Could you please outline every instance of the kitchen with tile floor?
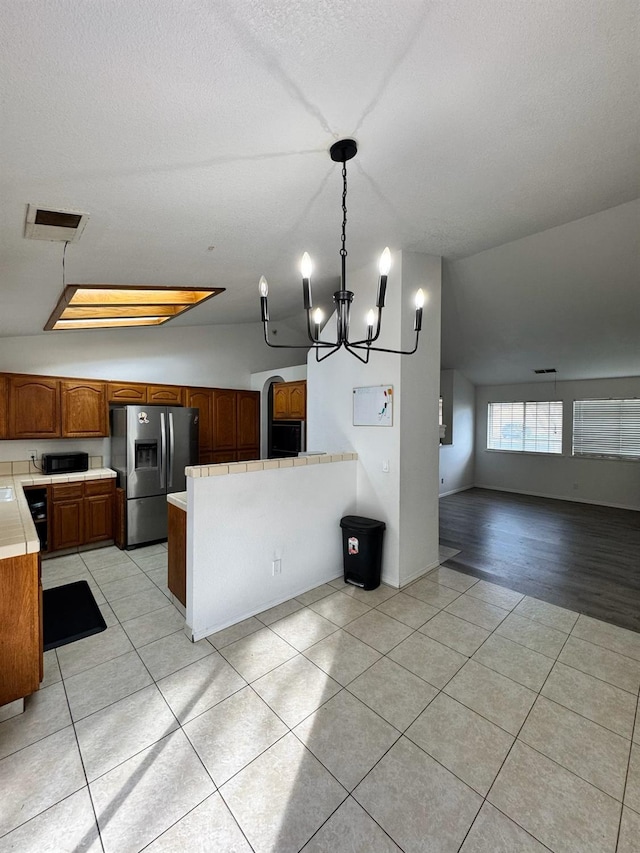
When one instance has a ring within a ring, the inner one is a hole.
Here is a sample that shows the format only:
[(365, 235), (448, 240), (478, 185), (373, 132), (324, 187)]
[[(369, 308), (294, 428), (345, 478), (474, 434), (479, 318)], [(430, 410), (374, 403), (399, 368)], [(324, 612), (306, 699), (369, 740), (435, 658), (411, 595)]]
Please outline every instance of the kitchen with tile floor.
[(640, 850), (640, 636), (441, 566), (400, 591), (383, 585), (369, 593), (335, 580), (192, 645), (183, 632), (184, 619), (171, 602), (166, 585), (167, 547), (161, 544), (124, 553), (112, 547), (42, 561), (45, 588), (86, 578), (109, 626), (103, 632), (46, 653), (43, 687), (25, 701), (25, 713), (0, 722), (0, 852), (211, 853), (321, 853), (522, 852), (629, 853)]

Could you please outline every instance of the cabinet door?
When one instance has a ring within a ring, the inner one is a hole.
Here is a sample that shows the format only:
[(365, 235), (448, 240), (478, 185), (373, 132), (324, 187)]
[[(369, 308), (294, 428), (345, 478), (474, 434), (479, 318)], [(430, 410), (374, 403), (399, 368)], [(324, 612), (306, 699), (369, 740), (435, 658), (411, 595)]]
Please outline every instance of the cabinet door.
[(290, 407), (289, 400), (289, 387), (284, 383), (277, 383), (273, 385), (273, 420), (284, 419), (289, 419), (290, 415), (289, 411)]
[(105, 382), (84, 382), (76, 380), (61, 382), (62, 432), (62, 437), (100, 437), (108, 435), (107, 416), (106, 389)]
[(0, 624), (2, 639), (0, 645), (0, 706), (28, 695), (37, 690), (41, 679), (42, 653), (40, 626), (41, 613), (38, 571), (38, 553), (3, 558), (0, 564)]
[(53, 523), (52, 528), (52, 550), (56, 550), (79, 546), (83, 540), (83, 499), (55, 501), (52, 504)]
[(208, 461), (209, 462), (201, 464), (224, 464), (238, 461), (238, 453), (234, 450), (229, 450), (227, 451), (220, 451), (209, 454)]
[(186, 607), (186, 512), (171, 504), (168, 504), (168, 588), (182, 605)]
[(89, 543), (113, 539), (113, 500), (111, 495), (99, 495), (92, 497), (87, 497), (84, 501), (84, 535), (83, 539), (84, 543)]
[(259, 447), (255, 447), (237, 451), (237, 462), (260, 460), (260, 452)]
[(237, 391), (237, 450), (258, 447), (260, 442), (260, 394), (256, 391)]
[(201, 455), (212, 450), (212, 392), (210, 389), (196, 388), (187, 388), (185, 391), (185, 405), (188, 407), (195, 407), (199, 409), (200, 420), (199, 421), (199, 450)]
[(179, 386), (149, 385), (147, 388), (147, 402), (152, 403), (170, 405), (182, 405), (184, 393), (184, 389)]
[(0, 374), (0, 439), (4, 439), (8, 437), (8, 377), (4, 375)]
[(289, 405), (290, 417), (294, 420), (304, 420), (306, 417), (306, 382), (302, 381), (301, 382), (291, 383), (289, 387)]
[(52, 378), (33, 376), (10, 376), (9, 381), (9, 437), (14, 438), (55, 438), (61, 436), (60, 417), (60, 381)]
[(147, 402), (147, 386), (137, 383), (108, 383), (107, 388), (108, 402), (139, 403), (143, 403)]
[(236, 391), (229, 389), (214, 389), (213, 394), (213, 450), (218, 451), (235, 449), (237, 445), (236, 430), (237, 417), (236, 406)]

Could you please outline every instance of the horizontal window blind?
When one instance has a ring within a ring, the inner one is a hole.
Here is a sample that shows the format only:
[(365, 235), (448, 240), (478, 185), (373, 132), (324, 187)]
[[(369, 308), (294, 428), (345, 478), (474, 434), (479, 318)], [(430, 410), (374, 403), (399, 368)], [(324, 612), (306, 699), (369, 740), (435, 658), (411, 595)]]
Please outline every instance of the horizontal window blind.
[(487, 449), (562, 454), (562, 427), (563, 407), (561, 401), (535, 401), (533, 402), (496, 402), (488, 404), (488, 420)]
[(621, 399), (619, 400), (597, 400), (573, 401), (573, 456), (594, 456), (633, 459), (640, 459), (640, 399)]

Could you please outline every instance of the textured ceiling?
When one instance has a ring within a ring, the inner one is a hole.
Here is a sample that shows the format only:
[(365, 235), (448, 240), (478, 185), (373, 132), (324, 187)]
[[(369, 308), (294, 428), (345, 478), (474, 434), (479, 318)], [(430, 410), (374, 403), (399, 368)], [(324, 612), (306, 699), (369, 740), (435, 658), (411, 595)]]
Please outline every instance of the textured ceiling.
[[(639, 16), (636, 0), (553, 0), (549, 2), (374, 0), (259, 0), (87, 0), (0, 0), (3, 23), (0, 59), (3, 84), (0, 192), (1, 295), (0, 336), (39, 334), (62, 289), (62, 245), (23, 239), (26, 203), (86, 210), (91, 217), (80, 241), (67, 247), (67, 282), (215, 285), (227, 292), (175, 322), (183, 325), (258, 321), (257, 280), (262, 272), (269, 278), (272, 316), (289, 316), (299, 309), (301, 298), (297, 263), (304, 248), (314, 257), (319, 291), (331, 293), (339, 267), (340, 173), (326, 151), (335, 138), (354, 135), (361, 149), (349, 168), (349, 264), (367, 263), (384, 246), (445, 256), (447, 298), (462, 310), (443, 312), (446, 367), (464, 367), (474, 381), (483, 381), (500, 345), (504, 362), (522, 339), (495, 338), (495, 315), (507, 295), (526, 287), (526, 312), (532, 294), (554, 282), (575, 304), (585, 287), (585, 264), (575, 252), (553, 245), (554, 269), (537, 269), (535, 255), (494, 249), (632, 201), (640, 195)], [(591, 330), (590, 304), (607, 336), (627, 338), (634, 293), (632, 248), (618, 244), (614, 258), (626, 258), (606, 282), (590, 275), (588, 286), (606, 288), (607, 298), (584, 299), (573, 320)], [(617, 297), (612, 282), (619, 288), (620, 308), (602, 319)], [(588, 227), (588, 243), (608, 237)], [(576, 375), (591, 370), (586, 361), (571, 368)], [(639, 216), (631, 207), (625, 233)], [(630, 373), (632, 362), (614, 369)], [(538, 323), (546, 312), (532, 311)], [(566, 331), (552, 326), (549, 336)]]

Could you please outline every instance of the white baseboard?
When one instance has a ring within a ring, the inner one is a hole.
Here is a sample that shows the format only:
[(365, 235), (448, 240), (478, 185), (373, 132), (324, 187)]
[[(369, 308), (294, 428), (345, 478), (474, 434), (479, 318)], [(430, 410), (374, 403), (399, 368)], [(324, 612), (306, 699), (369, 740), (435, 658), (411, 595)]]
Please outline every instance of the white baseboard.
[(476, 487), (474, 483), (473, 485), (468, 485), (439, 494), (439, 498), (440, 498), (461, 492)]
[(479, 484), (475, 484), (475, 488), (525, 495), (540, 497), (571, 502), (575, 502), (599, 506), (603, 506), (640, 512), (640, 507), (595, 500), (586, 499), (575, 496), (558, 495), (554, 494), (544, 493), (500, 487), (493, 485)]
[(256, 615), (317, 587), (336, 579), (342, 576), (342, 571), (338, 574), (333, 573), (313, 583), (311, 587), (307, 586), (285, 595), (274, 599), (257, 608), (251, 609), (233, 618), (199, 631), (195, 631), (187, 624), (185, 627), (185, 632), (192, 642), (196, 642), (235, 624)]
[(441, 564), (439, 559), (426, 567), (422, 568), (417, 571), (404, 581), (400, 588), (402, 589), (414, 581), (436, 568)]

